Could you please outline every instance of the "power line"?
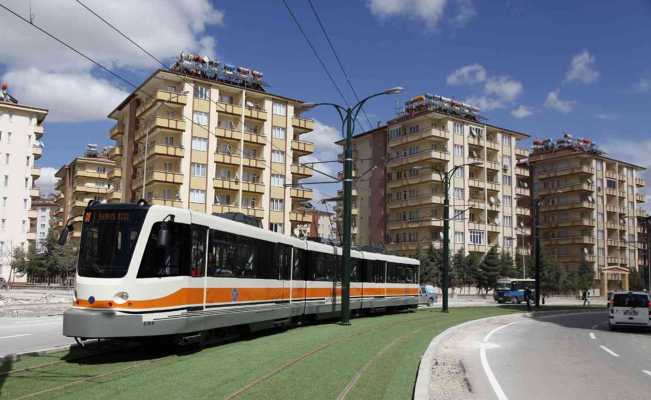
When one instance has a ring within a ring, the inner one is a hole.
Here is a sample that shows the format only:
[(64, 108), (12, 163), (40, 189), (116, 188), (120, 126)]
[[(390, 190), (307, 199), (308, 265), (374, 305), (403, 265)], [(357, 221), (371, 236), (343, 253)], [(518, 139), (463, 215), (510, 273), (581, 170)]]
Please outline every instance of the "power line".
[(75, 1), (115, 31), (131, 43), (138, 48), (165, 68), (167, 68), (159, 59), (152, 54), (130, 38), (120, 30), (85, 4), (79, 0)]
[(311, 49), (313, 53), (324, 70), (326, 74), (346, 105), (346, 106), (350, 108), (350, 105), (347, 100), (343, 93), (339, 87), (316, 49), (310, 40), (296, 17), (287, 3), (286, 0), (282, 0), (290, 15), (301, 33)]
[(136, 85), (125, 78), (114, 72), (97, 61), (88, 56), (70, 45), (62, 40), (54, 36), (45, 30), (33, 23), (23, 17), (7, 7), (3, 4), (0, 4), (0, 7), (12, 14), (24, 22), (32, 26), (39, 31), (52, 39), (56, 41), (85, 59), (108, 73), (117, 79), (123, 82), (132, 87), (137, 87)]
[[(342, 63), (326, 30), (318, 13), (311, 0), (307, 0), (316, 18), (321, 29), (338, 64), (345, 78), (348, 85), (353, 93), (355, 97), (358, 102), (361, 101), (355, 89), (352, 84), (350, 79)], [(368, 130), (372, 129), (372, 124), (365, 110), (363, 108), (362, 110), (368, 123)]]

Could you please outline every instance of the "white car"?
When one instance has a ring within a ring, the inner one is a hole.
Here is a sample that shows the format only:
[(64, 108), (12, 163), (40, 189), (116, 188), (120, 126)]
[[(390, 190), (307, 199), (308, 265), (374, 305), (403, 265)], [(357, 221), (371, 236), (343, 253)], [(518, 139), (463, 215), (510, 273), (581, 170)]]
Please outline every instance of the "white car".
[(651, 296), (645, 292), (637, 291), (631, 291), (627, 292), (614, 292), (612, 298), (609, 302), (609, 328), (613, 330), (619, 327), (647, 327), (651, 326)]

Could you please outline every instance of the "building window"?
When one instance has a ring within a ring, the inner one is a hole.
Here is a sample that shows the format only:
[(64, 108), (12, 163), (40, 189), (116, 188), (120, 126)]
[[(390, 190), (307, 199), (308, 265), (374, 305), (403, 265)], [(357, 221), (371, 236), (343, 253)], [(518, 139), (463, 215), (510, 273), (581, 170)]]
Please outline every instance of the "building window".
[(277, 187), (284, 187), (285, 182), (285, 178), (283, 175), (273, 174), (271, 176), (271, 185)]
[(4, 186), (7, 187), (8, 185), (9, 180), (9, 176), (8, 175), (4, 175)]
[(280, 150), (272, 150), (272, 162), (283, 163), (285, 162), (285, 152)]
[(503, 219), (504, 222), (503, 223), (505, 227), (512, 227), (512, 216), (504, 216)]
[(464, 150), (463, 145), (459, 145), (455, 144), (454, 147), (454, 156), (459, 157), (463, 157), (464, 153)]
[(502, 159), (502, 161), (503, 165), (510, 167), (512, 162), (511, 156), (504, 155)]
[(398, 137), (401, 136), (401, 128), (399, 127), (389, 128), (389, 139), (393, 139)]
[(0, 225), (1, 230), (3, 230), (3, 232), (6, 228), (6, 219), (2, 219), (0, 222), (1, 222)]
[(419, 130), (419, 125), (413, 125), (408, 128), (408, 132), (409, 134), (413, 134), (418, 133), (420, 129)]
[(196, 87), (195, 85), (195, 97), (201, 99), (206, 100), (210, 100), (210, 90), (208, 87), (202, 86), (197, 85)]
[(2, 206), (5, 207), (7, 206), (7, 197), (3, 197), (2, 202)]
[(511, 142), (512, 138), (510, 136), (503, 134), (502, 135), (502, 145), (505, 147), (509, 147), (511, 146)]
[(470, 242), (471, 244), (480, 245), (484, 244), (484, 233), (483, 231), (475, 230), (470, 230), (469, 233)]
[(616, 181), (611, 179), (607, 179), (606, 182), (606, 187), (610, 189), (615, 189), (616, 187)]
[(503, 175), (503, 184), (508, 186), (512, 185), (512, 177), (509, 175)]
[(7, 153), (5, 155), (5, 164), (8, 165), (9, 165), (10, 161), (10, 155), (11, 154)]
[(512, 197), (507, 195), (503, 195), (503, 203), (504, 207), (511, 207), (512, 205)]
[(470, 136), (480, 138), (483, 136), (483, 129), (480, 127), (472, 126), (469, 127)]
[(512, 248), (513, 246), (513, 238), (511, 237), (505, 237), (504, 240), (504, 247), (507, 248)]
[(23, 199), (24, 207), (22, 208), (27, 209), (29, 208), (28, 199)]
[(280, 103), (273, 103), (272, 109), (273, 113), (273, 114), (281, 116), (286, 116), (286, 104)]
[(173, 146), (174, 144), (174, 138), (170, 136), (166, 136), (165, 138), (164, 136), (164, 144), (167, 146)]
[(209, 118), (208, 113), (198, 111), (194, 111), (193, 116), (193, 122), (199, 125), (203, 126), (207, 126)]
[(462, 166), (463, 167), (458, 167), (455, 171), (454, 176), (457, 178), (463, 178), (464, 176), (464, 167)]
[(26, 166), (29, 167), (30, 165), (30, 158), (28, 155), (26, 158)]
[(26, 221), (24, 220), (22, 220), (22, 226), (21, 224), (22, 228), (20, 229), (22, 229), (22, 233), (25, 233), (26, 231)]
[(455, 243), (459, 244), (463, 244), (465, 243), (464, 232), (460, 232), (458, 231), (454, 233)]
[(286, 129), (287, 128), (274, 126), (273, 128), (272, 126), (272, 134), (273, 138), (278, 139), (285, 139), (286, 135)]
[(7, 144), (11, 144), (11, 140), (12, 134), (13, 133), (9, 132), (7, 134)]
[(190, 191), (190, 202), (195, 203), (205, 203), (206, 193), (204, 190), (192, 189)]
[(465, 200), (465, 192), (463, 188), (454, 188), (454, 199), (457, 200), (461, 200), (461, 201)]
[(201, 177), (206, 177), (207, 167), (205, 164), (196, 163), (192, 163), (191, 166), (192, 176)]
[(222, 94), (220, 94), (219, 97), (219, 102), (222, 103), (229, 104), (233, 104), (233, 96)]
[(283, 224), (281, 223), (270, 223), (270, 227), (269, 229), (274, 232), (283, 233)]
[(284, 211), (284, 201), (285, 200), (281, 199), (272, 198), (270, 203), (271, 207), (271, 211)]
[(456, 135), (457, 134), (463, 135), (463, 124), (455, 121), (454, 123), (453, 121), (453, 131)]
[(208, 147), (208, 140), (205, 138), (193, 137), (192, 140), (192, 148), (193, 150), (202, 151), (207, 151)]

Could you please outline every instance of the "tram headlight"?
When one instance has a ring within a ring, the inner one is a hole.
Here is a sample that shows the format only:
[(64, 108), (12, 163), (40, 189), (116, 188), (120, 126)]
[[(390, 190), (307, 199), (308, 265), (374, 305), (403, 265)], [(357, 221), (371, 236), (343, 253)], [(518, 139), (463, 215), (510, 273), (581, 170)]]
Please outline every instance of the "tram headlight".
[(129, 298), (129, 296), (127, 292), (125, 291), (118, 291), (114, 296), (114, 302), (117, 304), (124, 304)]

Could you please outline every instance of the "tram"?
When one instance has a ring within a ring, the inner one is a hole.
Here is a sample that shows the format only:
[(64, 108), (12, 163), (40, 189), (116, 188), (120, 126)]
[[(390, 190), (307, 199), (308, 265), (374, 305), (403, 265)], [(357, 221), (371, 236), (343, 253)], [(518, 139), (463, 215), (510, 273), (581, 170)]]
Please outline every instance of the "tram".
[[(90, 203), (84, 211), (74, 294), (73, 306), (63, 314), (63, 335), (77, 338), (132, 338), (154, 336), (194, 334), (227, 327), (282, 323), (304, 319), (321, 319), (335, 316), (341, 309), (341, 248), (291, 237), (232, 220), (189, 210), (148, 204), (142, 201), (137, 204), (110, 204)], [(408, 258), (352, 250), (350, 305), (353, 314), (374, 310), (417, 308), (418, 302), (419, 261)], [(63, 242), (69, 232), (67, 227), (62, 234)]]

